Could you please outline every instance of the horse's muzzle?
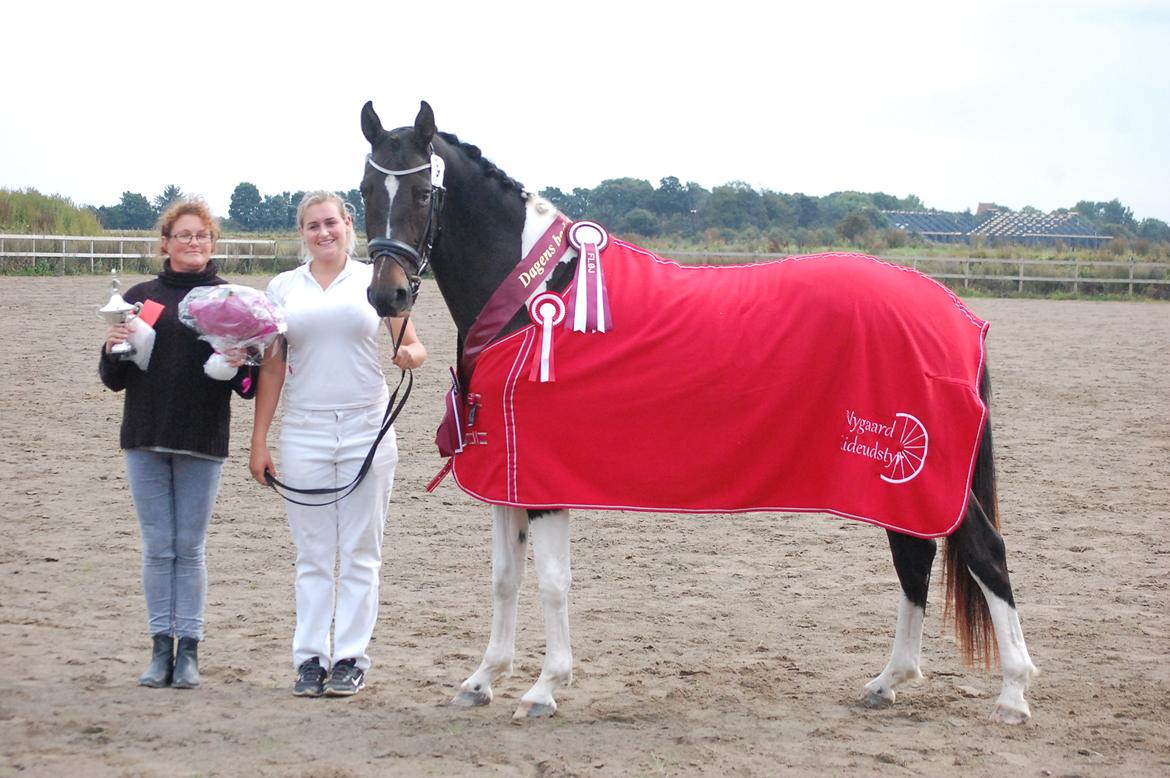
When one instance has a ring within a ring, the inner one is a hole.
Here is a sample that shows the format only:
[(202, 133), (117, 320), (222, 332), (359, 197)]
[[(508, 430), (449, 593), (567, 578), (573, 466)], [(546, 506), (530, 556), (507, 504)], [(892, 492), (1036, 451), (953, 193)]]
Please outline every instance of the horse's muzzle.
[(397, 317), (403, 315), (411, 309), (413, 300), (412, 296), (408, 288), (399, 286), (382, 287), (376, 288), (372, 286), (367, 289), (367, 299), (380, 318)]

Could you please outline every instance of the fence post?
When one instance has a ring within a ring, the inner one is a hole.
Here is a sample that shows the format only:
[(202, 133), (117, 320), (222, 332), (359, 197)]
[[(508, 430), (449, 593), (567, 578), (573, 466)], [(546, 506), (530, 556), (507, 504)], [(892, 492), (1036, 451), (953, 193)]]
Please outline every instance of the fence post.
[(90, 259), (91, 275), (95, 270), (95, 255), (94, 242), (91, 238), (90, 243)]
[(1024, 279), (1024, 270), (1025, 264), (1023, 260), (1021, 260), (1018, 265), (1019, 271), (1018, 291), (1021, 295), (1023, 293)]
[(1128, 296), (1132, 298), (1134, 293), (1134, 266), (1135, 262), (1134, 255), (1131, 254), (1129, 261), (1129, 273)]
[(970, 283), (970, 261), (965, 259), (963, 263), (964, 279), (963, 283), (964, 289), (969, 289)]
[(1074, 257), (1074, 275), (1073, 290), (1074, 294), (1079, 294), (1079, 282), (1080, 268), (1079, 257)]

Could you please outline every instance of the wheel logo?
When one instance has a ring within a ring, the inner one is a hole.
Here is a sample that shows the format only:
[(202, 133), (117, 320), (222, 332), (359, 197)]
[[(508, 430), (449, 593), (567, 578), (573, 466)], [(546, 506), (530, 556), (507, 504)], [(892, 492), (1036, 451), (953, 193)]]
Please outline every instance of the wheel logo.
[(910, 414), (898, 412), (896, 415), (895, 434), (898, 441), (898, 449), (894, 454), (892, 461), (884, 468), (889, 474), (881, 474), (882, 480), (892, 484), (905, 483), (915, 478), (923, 470), (928, 452), (928, 434), (926, 428), (917, 418)]

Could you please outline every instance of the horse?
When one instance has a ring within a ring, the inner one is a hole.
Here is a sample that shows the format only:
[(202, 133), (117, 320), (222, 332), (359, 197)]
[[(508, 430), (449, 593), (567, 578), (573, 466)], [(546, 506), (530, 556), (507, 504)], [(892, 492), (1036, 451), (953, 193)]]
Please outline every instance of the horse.
[[(546, 200), (528, 192), (470, 144), (450, 133), (437, 131), (433, 110), (424, 100), (412, 125), (386, 130), (370, 101), (361, 110), (361, 127), (370, 147), (361, 184), (373, 277), (367, 296), (381, 317), (408, 315), (417, 296), (423, 270), (430, 269), (457, 329), (461, 371), (447, 403), (457, 429), (477, 403), (462, 381), (473, 357), (483, 361), (496, 344), (524, 338), (525, 354), (540, 352), (538, 331), (558, 312), (546, 303), (537, 315), (528, 303), (562, 295), (583, 277), (584, 257), (596, 243), (555, 252), (552, 241), (541, 253), (541, 244), (566, 218)], [(886, 524), (889, 545), (900, 588), (892, 647), (886, 667), (862, 687), (862, 702), (871, 708), (893, 705), (897, 687), (919, 682), (924, 617), (937, 536), (945, 536), (946, 617), (952, 621), (964, 660), (970, 665), (981, 658), (986, 668), (997, 655), (1002, 669), (1002, 687), (990, 719), (1005, 724), (1022, 724), (1032, 715), (1024, 694), (1037, 672), (1026, 647), (1008, 573), (1005, 544), (1001, 536), (989, 412), (990, 382), (986, 362), (980, 361), (976, 389), (981, 405), (958, 518), (941, 532), (917, 532)], [(570, 585), (569, 506), (554, 503), (524, 506), (517, 500), (487, 497), (492, 506), (492, 614), (490, 639), (478, 668), (463, 682), (450, 704), (467, 707), (488, 705), (493, 699), (492, 684), (512, 672), (519, 587), (524, 577), (528, 543), (531, 539), (546, 632), (546, 651), (540, 676), (523, 695), (513, 718), (551, 717), (557, 710), (556, 691), (572, 681), (573, 660), (569, 636), (568, 597)], [(497, 298), (518, 267), (526, 278), (522, 294), (501, 306)], [(489, 448), (470, 431), (469, 449)], [(621, 394), (608, 399), (619, 407), (628, 399)], [(869, 268), (871, 264), (856, 259), (850, 266)], [(614, 332), (623, 325), (615, 309)], [(531, 379), (536, 381), (538, 360), (534, 360)], [(889, 484), (905, 480), (882, 475)], [(611, 337), (589, 333), (584, 339)]]

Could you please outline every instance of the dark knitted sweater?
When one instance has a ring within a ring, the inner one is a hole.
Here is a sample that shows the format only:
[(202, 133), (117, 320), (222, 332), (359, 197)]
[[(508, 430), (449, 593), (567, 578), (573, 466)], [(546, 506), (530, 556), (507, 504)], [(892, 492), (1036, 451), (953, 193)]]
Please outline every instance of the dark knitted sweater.
[(242, 367), (231, 381), (216, 381), (203, 374), (203, 364), (213, 352), (212, 347), (178, 319), (179, 303), (193, 287), (225, 284), (213, 261), (200, 273), (179, 273), (171, 270), (169, 259), (156, 279), (133, 286), (122, 296), (129, 304), (151, 299), (166, 307), (155, 324), (156, 339), (147, 371), (142, 371), (131, 362), (113, 359), (103, 353), (99, 365), (99, 374), (103, 383), (113, 391), (126, 390), (120, 440), (121, 448), (159, 447), (223, 458), (228, 456), (230, 401), (233, 390), (245, 398), (254, 397), (259, 371), (251, 367)]

